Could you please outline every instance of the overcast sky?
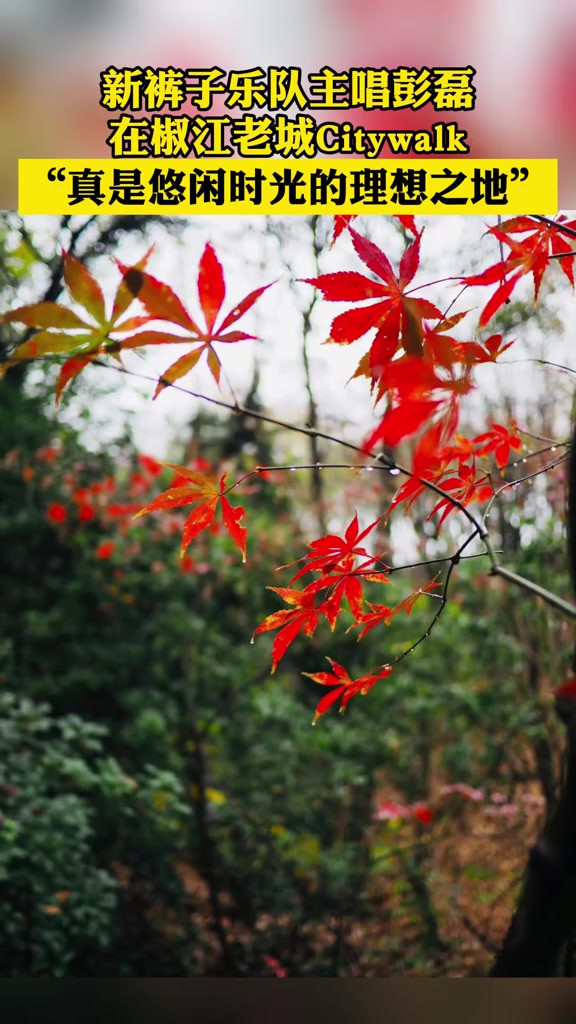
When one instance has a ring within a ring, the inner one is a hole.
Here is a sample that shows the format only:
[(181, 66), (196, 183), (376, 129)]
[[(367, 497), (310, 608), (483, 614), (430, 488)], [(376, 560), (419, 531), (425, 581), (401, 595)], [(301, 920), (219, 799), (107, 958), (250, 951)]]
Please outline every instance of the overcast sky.
[[(277, 232), (268, 230), (265, 218), (190, 218), (181, 240), (169, 237), (163, 228), (157, 232), (157, 246), (148, 267), (151, 273), (169, 283), (185, 302), (194, 318), (200, 316), (196, 287), (198, 263), (206, 241), (211, 241), (224, 267), (228, 287), (224, 308), (229, 310), (247, 292), (271, 281), (276, 281), (238, 326), (262, 339), (218, 347), (224, 368), (240, 400), (247, 394), (257, 361), (261, 375), (261, 397), (268, 408), (281, 418), (301, 420), (306, 410), (302, 349), (302, 313), (314, 295), (311, 285), (293, 282), (295, 278), (316, 276), (309, 236), (302, 217), (274, 221)], [(313, 312), (309, 348), (313, 389), (324, 423), (358, 438), (375, 421), (366, 381), (349, 379), (368, 344), (366, 338), (348, 346), (324, 345), (332, 318), (352, 304), (318, 301)], [(120, 411), (129, 409), (139, 447), (153, 454), (165, 456), (168, 443), (197, 407), (196, 401), (169, 388), (151, 403), (154, 385), (120, 378), (110, 371), (109, 394), (89, 403), (97, 421), (109, 421), (112, 434)], [(487, 220), (470, 217), (419, 218), (425, 228), (422, 243), (422, 262), (414, 284), (460, 274), (471, 266), (482, 268), (499, 259), (498, 243), (484, 236)], [(478, 379), (484, 390), (503, 387), (521, 396), (535, 396), (542, 370), (517, 362), (499, 368), (496, 378), (490, 368), (480, 371)], [(356, 222), (361, 231), (363, 222), (397, 268), (404, 241), (387, 217)], [(344, 233), (330, 251), (327, 247), (320, 258), (323, 273), (349, 269), (366, 270), (354, 252), (349, 237)], [(127, 367), (157, 376), (186, 349), (171, 347), (149, 348), (145, 357), (133, 354), (126, 358)], [(470, 340), (477, 314), (486, 300), (486, 289), (469, 289), (452, 310), (476, 310), (455, 333), (463, 340)], [(213, 381), (203, 363), (181, 381), (183, 386), (210, 395), (219, 396)], [(422, 292), (444, 308), (458, 292), (460, 286), (448, 282)], [(118, 272), (110, 258), (99, 260), (96, 271), (111, 296), (118, 280)], [(130, 236), (114, 255), (127, 262), (140, 258), (146, 244)], [(564, 335), (547, 339), (551, 358), (565, 363), (570, 357)], [(562, 287), (550, 301), (565, 317), (571, 308), (570, 290)], [(43, 238), (49, 233), (53, 222), (46, 218), (28, 218), (28, 225)], [(505, 363), (524, 354), (520, 342), (504, 358)], [(95, 367), (91, 377), (102, 386), (104, 372)], [(532, 284), (527, 281), (517, 294), (530, 297)], [(226, 400), (232, 396), (223, 378), (222, 393)]]

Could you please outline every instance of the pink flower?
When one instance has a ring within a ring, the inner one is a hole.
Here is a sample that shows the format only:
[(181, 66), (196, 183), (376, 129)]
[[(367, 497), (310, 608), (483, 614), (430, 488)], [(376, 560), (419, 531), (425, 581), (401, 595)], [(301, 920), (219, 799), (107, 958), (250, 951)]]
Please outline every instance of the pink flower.
[(391, 802), (385, 802), (379, 806), (373, 817), (375, 820), (384, 821), (406, 819), (410, 818), (410, 811), (408, 807), (395, 804)]
[(483, 788), (473, 788), (466, 784), (458, 782), (453, 784), (441, 786), (440, 795), (447, 795), (452, 794), (460, 796), (465, 799), (472, 800), (478, 802), (483, 801), (485, 797)]

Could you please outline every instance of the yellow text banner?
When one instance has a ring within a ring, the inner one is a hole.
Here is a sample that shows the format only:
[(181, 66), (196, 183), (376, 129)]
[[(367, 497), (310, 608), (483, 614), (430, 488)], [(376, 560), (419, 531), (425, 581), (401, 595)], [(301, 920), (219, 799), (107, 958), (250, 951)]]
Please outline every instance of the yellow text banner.
[(447, 215), (523, 214), (527, 212), (554, 215), (558, 211), (557, 161), (550, 159), (517, 160), (431, 159), (426, 160), (296, 159), (229, 159), (211, 160), (23, 159), (19, 161), (19, 189), (18, 212), (23, 215), (69, 214), (232, 215), (301, 215), (320, 214), (343, 215), (400, 215), (404, 214)]

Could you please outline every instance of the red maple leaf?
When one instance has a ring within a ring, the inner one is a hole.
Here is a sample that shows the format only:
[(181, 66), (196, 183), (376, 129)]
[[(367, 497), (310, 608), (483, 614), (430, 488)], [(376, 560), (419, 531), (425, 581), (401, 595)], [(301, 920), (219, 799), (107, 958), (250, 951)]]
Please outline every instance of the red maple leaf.
[(218, 484), (212, 479), (199, 472), (167, 463), (160, 463), (172, 469), (186, 482), (182, 485), (168, 488), (132, 517), (135, 518), (153, 511), (173, 509), (191, 504), (195, 506), (184, 524), (181, 547), (181, 557), (183, 557), (191, 541), (212, 524), (219, 503), (221, 506), (224, 525), (229, 534), (242, 553), (242, 560), (246, 562), (246, 546), (247, 530), (239, 524), (246, 512), (241, 506), (233, 507), (225, 496), (227, 492), (225, 485), (227, 474), (222, 475)]
[(161, 473), (161, 464), (154, 458), (145, 454), (140, 454), (138, 457), (138, 461), (143, 468), (150, 476), (155, 477)]
[(387, 367), (384, 381), (390, 396), (390, 406), (381, 421), (364, 442), (363, 449), (368, 452), (383, 444), (393, 447), (399, 444), (403, 439), (416, 433), (428, 423), (440, 426), (439, 443), (446, 443), (458, 424), (460, 398), (473, 388), (470, 368), (463, 368), (459, 373), (452, 367), (448, 369), (435, 366), (428, 359), (415, 356), (404, 356), (395, 360)]
[(478, 455), (483, 456), (492, 452), (499, 470), (503, 468), (508, 462), (511, 450), (519, 453), (522, 448), (522, 443), (518, 435), (516, 424), (512, 424), (511, 431), (499, 424), (492, 423), (489, 431), (475, 437), (472, 443)]
[(389, 606), (381, 604), (371, 604), (369, 612), (362, 614), (358, 619), (356, 625), (363, 625), (363, 628), (357, 639), (361, 639), (368, 631), (377, 626), (390, 623), (392, 615), (392, 610)]
[(442, 319), (442, 312), (427, 300), (414, 298), (407, 294), (407, 287), (412, 281), (419, 266), (421, 234), (417, 236), (401, 257), (398, 278), (383, 251), (373, 242), (360, 235), (352, 228), (347, 227), (357, 254), (378, 281), (357, 272), (339, 272), (302, 280), (320, 289), (327, 301), (353, 301), (378, 300), (367, 305), (352, 309), (337, 316), (333, 321), (328, 341), (340, 344), (351, 344), (375, 328), (376, 332), (369, 351), (367, 364), (361, 364), (363, 373), (368, 370), (373, 380), (379, 380), (400, 347), (409, 355), (423, 355), (424, 319)]
[(446, 493), (446, 498), (439, 501), (430, 515), (443, 510), (439, 526), (456, 507), (455, 500), (464, 505), (491, 498), (494, 492), (486, 472), (476, 468), (476, 459), (493, 453), (499, 469), (508, 463), (510, 451), (519, 452), (522, 448), (516, 424), (512, 423), (509, 429), (499, 424), (491, 424), (490, 430), (469, 440), (457, 434), (453, 444), (443, 446), (443, 423), (437, 423), (422, 435), (415, 449), (413, 464), (413, 475), (401, 485), (390, 505), (390, 511), (402, 502), (406, 502), (406, 512), (426, 490), (428, 481)]
[(334, 215), (333, 233), (330, 245), (331, 248), (350, 223), (357, 215)]
[[(330, 245), (330, 249), (340, 236), (349, 225), (352, 220), (356, 219), (357, 215), (334, 215), (333, 233)], [(399, 215), (396, 219), (402, 224), (405, 229), (411, 232), (416, 236), (418, 233), (413, 216)]]
[(447, 517), (451, 513), (458, 507), (453, 499), (465, 506), (477, 501), (481, 502), (493, 497), (494, 491), (489, 482), (486, 472), (482, 471), (478, 472), (473, 461), (472, 465), (461, 463), (455, 475), (437, 482), (437, 486), (449, 496), (441, 500), (436, 504), (428, 517), (427, 521), (435, 514), (443, 510), (438, 523), (438, 529)]
[(359, 616), (355, 625), (362, 625), (363, 628), (357, 639), (362, 639), (365, 634), (376, 626), (384, 624), (388, 626), (394, 616), (403, 611), (409, 616), (418, 600), (425, 594), (430, 593), (441, 585), (438, 581), (438, 577), (434, 577), (429, 583), (406, 596), (392, 608), (381, 604), (370, 604), (370, 612)]
[[(570, 220), (564, 215), (560, 215), (554, 224), (538, 221), (531, 217), (525, 216), (512, 218), (503, 222), (496, 228), (489, 229), (498, 237), (498, 230), (504, 235), (527, 234), (523, 241), (524, 251), (528, 250), (536, 254), (541, 253), (549, 257), (561, 253), (568, 253), (573, 245), (573, 237), (572, 233), (576, 228), (576, 221)], [(572, 285), (574, 285), (574, 255), (567, 255), (556, 261)], [(539, 285), (535, 272), (534, 277), (536, 298)], [(510, 245), (510, 239), (506, 239), (506, 244)], [(568, 228), (568, 233), (562, 229)]]
[(340, 568), (344, 559), (349, 555), (360, 556), (368, 559), (367, 563), (363, 564), (362, 568), (379, 561), (378, 557), (370, 557), (365, 547), (357, 546), (380, 522), (380, 517), (360, 532), (357, 513), (355, 515), (345, 531), (344, 539), (331, 533), (309, 543), (310, 552), (294, 562), (278, 567), (282, 569), (302, 562), (306, 564), (291, 578), (293, 583), (307, 573), (313, 571), (318, 571), (329, 574)]
[(389, 676), (392, 670), (389, 666), (381, 666), (380, 671), (373, 674), (367, 674), (355, 680), (351, 679), (345, 668), (329, 657), (327, 659), (333, 667), (334, 672), (306, 673), (302, 674), (323, 686), (332, 687), (329, 693), (321, 699), (316, 708), (313, 724), (336, 702), (341, 699), (340, 713), (343, 713), (351, 698), (359, 693), (366, 694), (379, 679)]
[(279, 629), (272, 648), (272, 673), (274, 673), (279, 662), (300, 632), (307, 636), (312, 636), (319, 622), (319, 615), (316, 605), (317, 586), (314, 582), (301, 591), (289, 588), (280, 588), (270, 587), (266, 588), (278, 594), (293, 609), (283, 609), (268, 616), (255, 630), (253, 636), (263, 632)]
[(185, 330), (186, 334), (179, 335), (165, 331), (143, 331), (123, 340), (121, 349), (133, 349), (154, 345), (191, 343), (195, 346), (172, 364), (163, 372), (153, 397), (157, 397), (163, 389), (182, 377), (195, 367), (205, 352), (208, 367), (216, 383), (220, 383), (221, 367), (220, 359), (214, 347), (215, 343), (231, 344), (246, 340), (254, 340), (256, 336), (230, 328), (247, 312), (271, 285), (266, 285), (252, 291), (239, 302), (217, 323), (226, 295), (226, 287), (223, 269), (211, 244), (207, 242), (200, 260), (197, 281), (198, 298), (206, 326), (202, 329), (191, 316), (180, 299), (169, 286), (146, 272), (127, 268), (119, 264), (129, 287), (143, 305), (151, 319), (161, 320)]
[(501, 355), (514, 344), (514, 340), (504, 343), (502, 334), (496, 334), (491, 336), (482, 343), (476, 342), (462, 343), (461, 350), (462, 361), (468, 365), (479, 364), (490, 362), (496, 362), (497, 358)]
[[(377, 564), (384, 565), (380, 556), (370, 556), (365, 547), (358, 545), (378, 524), (380, 519), (376, 520), (361, 532), (356, 513), (347, 528), (344, 537), (330, 534), (313, 541), (309, 545), (311, 551), (300, 559), (279, 568), (281, 569), (304, 563), (291, 579), (292, 584), (310, 572), (317, 572), (321, 575), (315, 582), (315, 594), (326, 592), (316, 610), (327, 618), (329, 625), (333, 630), (344, 598), (356, 620), (362, 613), (362, 583), (372, 576), (367, 575), (368, 568)], [(389, 582), (382, 571), (377, 576), (378, 582)], [(362, 558), (361, 562), (357, 563), (357, 558)]]
[[(537, 221), (529, 217), (517, 217), (509, 220), (498, 226), (490, 228), (489, 232), (510, 249), (508, 256), (479, 274), (466, 276), (461, 279), (465, 285), (484, 286), (500, 282), (499, 286), (481, 312), (479, 323), (481, 327), (485, 326), (511, 295), (516, 285), (521, 278), (531, 273), (534, 281), (534, 299), (536, 303), (543, 275), (553, 256), (569, 249), (561, 228), (574, 229), (575, 222), (562, 217), (553, 225)], [(557, 261), (573, 286), (574, 282), (573, 264), (574, 257), (570, 255)], [(521, 241), (510, 236), (514, 234), (527, 234)]]

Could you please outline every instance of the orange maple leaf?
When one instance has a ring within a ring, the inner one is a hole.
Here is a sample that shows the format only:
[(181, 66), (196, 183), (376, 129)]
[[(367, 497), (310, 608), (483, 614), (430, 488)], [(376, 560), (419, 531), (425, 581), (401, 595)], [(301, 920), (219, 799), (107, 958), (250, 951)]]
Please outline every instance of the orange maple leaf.
[(246, 548), (247, 530), (239, 524), (246, 511), (240, 506), (231, 506), (225, 495), (230, 488), (226, 489), (225, 484), (227, 473), (222, 474), (218, 486), (214, 480), (199, 472), (171, 464), (162, 462), (161, 464), (174, 470), (185, 482), (182, 486), (170, 487), (132, 517), (137, 518), (150, 512), (177, 508), (193, 503), (194, 507), (184, 525), (180, 552), (182, 559), (191, 541), (208, 527), (214, 519), (217, 507), (221, 504), (224, 525), (231, 538), (241, 551), (243, 563), (246, 561)]

